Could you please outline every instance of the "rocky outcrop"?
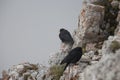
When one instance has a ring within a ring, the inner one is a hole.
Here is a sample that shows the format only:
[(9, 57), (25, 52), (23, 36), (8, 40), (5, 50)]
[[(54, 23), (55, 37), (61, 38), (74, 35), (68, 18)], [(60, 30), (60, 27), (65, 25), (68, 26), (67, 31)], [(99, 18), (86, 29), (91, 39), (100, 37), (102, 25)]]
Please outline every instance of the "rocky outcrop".
[(38, 72), (39, 74), (38, 69), (38, 65), (34, 64), (27, 63), (23, 63), (21, 64), (15, 65), (11, 67), (8, 71), (3, 71), (3, 80), (36, 80), (37, 78)]
[(75, 42), (74, 46), (85, 46), (85, 44), (89, 43), (102, 42), (100, 41), (104, 40), (104, 35), (100, 28), (101, 24), (102, 25), (104, 17), (104, 7), (102, 6), (92, 4), (88, 3), (87, 5), (86, 3), (81, 11), (81, 13), (79, 17), (78, 28), (75, 32), (74, 36)]
[(69, 65), (65, 71), (63, 70), (65, 65), (60, 65), (61, 60), (65, 57), (68, 53), (67, 49), (64, 49), (67, 51), (60, 51), (50, 56), (49, 63), (50, 64), (49, 67), (44, 66), (40, 65), (39, 66), (35, 64), (25, 63), (19, 64), (14, 66), (7, 71), (3, 71), (3, 76), (2, 80), (49, 80), (120, 80), (120, 54), (120, 7), (120, 1), (118, 0), (86, 0), (81, 11), (78, 22), (78, 28), (73, 32), (74, 43), (73, 47), (68, 45), (67, 46), (68, 49), (74, 48), (78, 46), (82, 47), (84, 53), (81, 59), (77, 64), (77, 65)]
[[(120, 37), (116, 36), (112, 37), (111, 35), (108, 40), (104, 42), (102, 49), (102, 53), (103, 55), (99, 62), (97, 64), (87, 67), (84, 73), (84, 80), (89, 80), (87, 79), (92, 80), (120, 80), (120, 71), (119, 66), (120, 68), (120, 61), (119, 63), (120, 59)], [(113, 49), (115, 49), (115, 52), (113, 52)], [(116, 49), (115, 47), (116, 45)]]
[[(119, 80), (120, 78), (120, 71), (119, 66), (120, 68), (119, 62), (118, 62), (120, 58), (120, 36), (119, 31), (120, 29), (119, 16), (119, 12), (117, 12), (118, 8), (118, 6), (114, 5), (119, 3), (119, 1), (117, 1), (117, 3), (113, 0), (114, 1), (110, 2), (106, 5), (105, 6), (104, 0), (91, 0), (90, 3), (86, 3), (82, 10), (80, 15), (79, 17), (78, 28), (74, 33), (74, 37), (75, 43), (73, 47), (80, 46), (82, 46), (84, 51), (85, 48), (85, 52), (82, 58), (86, 58), (86, 60), (89, 60), (89, 64), (83, 63), (87, 65), (83, 68), (80, 66), (83, 65), (81, 61), (80, 62), (78, 66), (77, 66), (77, 72), (73, 72), (76, 71), (76, 68), (73, 67), (69, 69), (72, 70), (73, 70), (66, 75), (64, 73), (65, 77), (61, 80)], [(71, 76), (72, 72), (77, 74)], [(109, 9), (108, 7), (109, 3), (111, 3), (109, 7), (112, 9)], [(111, 18), (110, 19), (110, 14), (113, 17)], [(119, 24), (116, 25), (116, 22), (119, 23)], [(115, 35), (112, 34), (115, 32)], [(108, 12), (106, 11), (107, 9), (108, 11)], [(109, 17), (107, 16), (108, 14), (109, 16)], [(115, 9), (113, 8), (116, 7)], [(116, 12), (113, 11), (115, 10)], [(98, 2), (100, 3), (97, 3)], [(112, 35), (114, 36), (111, 36)]]
[(58, 52), (54, 54), (50, 55), (49, 63), (51, 66), (54, 65), (60, 64), (60, 63), (63, 59), (68, 53), (67, 52), (65, 53), (61, 51)]
[[(113, 36), (111, 36), (107, 39), (109, 40), (104, 41), (104, 43), (102, 47), (102, 55), (103, 55), (99, 62), (96, 64), (86, 68), (85, 72), (84, 73), (84, 80), (89, 80), (87, 79), (94, 80), (120, 80), (120, 68), (119, 70), (120, 65), (119, 60), (120, 62), (120, 32), (119, 34), (120, 28), (120, 15), (118, 11), (118, 15), (116, 19), (117, 19), (118, 23), (117, 27), (115, 31), (115, 35)], [(118, 3), (116, 3), (117, 5), (119, 3), (119, 7), (120, 6), (120, 2), (117, 1)], [(114, 1), (112, 4), (114, 3), (115, 5), (115, 3)], [(120, 7), (118, 8), (120, 9)]]
[[(115, 19), (119, 22), (118, 23), (117, 27), (115, 31), (115, 35), (120, 36), (120, 10), (118, 13), (117, 19)], [(119, 3), (119, 10), (120, 8), (120, 1)]]

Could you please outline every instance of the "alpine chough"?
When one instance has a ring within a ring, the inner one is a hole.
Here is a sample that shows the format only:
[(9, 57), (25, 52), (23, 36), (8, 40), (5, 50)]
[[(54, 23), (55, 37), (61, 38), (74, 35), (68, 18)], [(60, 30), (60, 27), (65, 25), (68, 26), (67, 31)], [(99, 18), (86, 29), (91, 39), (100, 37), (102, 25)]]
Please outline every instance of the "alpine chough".
[(74, 64), (79, 61), (82, 56), (82, 48), (81, 47), (77, 47), (73, 49), (68, 53), (68, 54), (61, 62), (60, 64), (65, 64), (65, 66), (64, 71), (66, 69), (69, 64)]
[(60, 29), (59, 37), (62, 42), (62, 43), (69, 44), (73, 44), (74, 42), (74, 41), (70, 33), (70, 32), (63, 28)]

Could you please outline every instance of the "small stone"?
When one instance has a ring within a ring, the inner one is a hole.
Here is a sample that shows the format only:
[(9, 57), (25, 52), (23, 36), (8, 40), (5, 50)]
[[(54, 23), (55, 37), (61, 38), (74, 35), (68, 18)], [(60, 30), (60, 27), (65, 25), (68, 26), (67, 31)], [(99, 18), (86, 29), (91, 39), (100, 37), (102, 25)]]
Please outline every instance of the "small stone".
[(93, 61), (99, 61), (101, 58), (102, 57), (98, 55), (94, 55), (92, 58)]
[(115, 0), (113, 0), (111, 3), (112, 7), (115, 8), (119, 6), (119, 1)]
[(98, 61), (91, 61), (90, 65), (91, 64), (92, 65), (98, 63)]

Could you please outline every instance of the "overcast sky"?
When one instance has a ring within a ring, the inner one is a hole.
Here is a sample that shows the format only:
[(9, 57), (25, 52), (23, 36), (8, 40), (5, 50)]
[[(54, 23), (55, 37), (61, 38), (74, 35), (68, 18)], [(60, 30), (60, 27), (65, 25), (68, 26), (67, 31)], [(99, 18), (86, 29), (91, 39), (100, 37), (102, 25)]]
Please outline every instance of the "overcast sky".
[(54, 53), (58, 51), (60, 46), (60, 41), (58, 36), (60, 27), (61, 28), (65, 28), (68, 29), (72, 34), (73, 30), (77, 28), (78, 18), (79, 13), (82, 6), (82, 0), (0, 0), (0, 73), (3, 69), (7, 69), (9, 68), (13, 65), (25, 62), (38, 63), (44, 64), (47, 63), (49, 56), (49, 55)]

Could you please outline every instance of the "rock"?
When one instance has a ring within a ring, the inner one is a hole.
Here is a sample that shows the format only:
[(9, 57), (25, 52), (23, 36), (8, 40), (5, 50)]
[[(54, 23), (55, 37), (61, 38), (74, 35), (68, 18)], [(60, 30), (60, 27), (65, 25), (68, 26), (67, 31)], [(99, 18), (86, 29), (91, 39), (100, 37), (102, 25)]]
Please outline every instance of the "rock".
[(52, 65), (50, 66), (60, 64), (63, 59), (68, 53), (66, 53), (59, 51), (61, 52), (58, 52), (54, 54), (51, 55), (49, 60), (49, 64)]
[(80, 60), (82, 62), (92, 61), (91, 60), (91, 58), (86, 52), (84, 56), (83, 54), (82, 57)]
[(94, 55), (92, 58), (93, 61), (99, 61), (101, 58), (101, 56), (99, 55)]
[(112, 7), (115, 8), (119, 6), (119, 1), (115, 0), (113, 0), (111, 3)]
[(119, 63), (120, 57), (120, 49), (117, 49), (114, 54), (110, 49), (110, 48), (112, 41), (118, 41), (120, 44), (120, 37), (115, 36), (113, 37), (108, 37), (110, 38), (106, 41), (105, 42), (103, 45), (102, 49), (102, 53), (103, 55), (99, 62), (94, 65), (90, 66), (86, 68), (84, 76), (85, 78), (85, 80), (120, 80), (120, 71), (119, 66), (120, 68), (120, 61)]
[[(83, 55), (82, 59), (78, 62), (78, 64), (67, 68), (64, 73), (63, 76), (61, 76), (60, 80), (76, 80), (80, 77), (82, 73), (87, 67), (87, 66), (91, 64), (92, 58), (93, 56), (94, 58), (94, 53), (96, 52), (92, 51), (91, 50), (93, 49), (95, 50), (94, 47), (96, 44), (94, 44), (92, 43), (98, 41), (99, 43), (100, 38), (101, 38), (105, 35), (101, 34), (103, 32), (100, 32), (100, 26), (102, 23), (104, 15), (104, 7), (102, 6), (91, 4), (86, 4), (83, 9), (82, 8), (81, 14), (79, 18), (78, 28), (74, 33), (73, 35), (75, 43), (74, 42), (73, 48), (77, 46), (81, 46), (84, 45), (80, 43), (90, 43), (90, 45), (90, 46), (88, 45), (88, 49), (89, 49), (87, 53)], [(56, 65), (60, 63), (63, 58), (67, 55), (67, 53), (59, 52), (55, 54), (50, 58), (50, 64), (52, 65), (56, 64)], [(93, 46), (93, 48), (92, 49), (89, 47), (91, 46)], [(97, 34), (101, 33), (100, 34), (100, 35)], [(96, 64), (95, 61), (94, 64)]]
[[(48, 76), (50, 74), (48, 74), (49, 72), (49, 67), (48, 67), (41, 65), (40, 65), (39, 69), (39, 73), (37, 75), (37, 80), (43, 80), (47, 80), (47, 79), (45, 79), (47, 75)], [(48, 79), (48, 80), (50, 80), (51, 78), (49, 76)], [(50, 78), (50, 79), (49, 79), (49, 78)]]
[[(81, 60), (77, 62), (77, 65), (69, 65), (64, 72), (63, 76), (61, 76), (60, 80), (78, 80), (81, 76), (82, 73), (89, 64), (90, 66), (91, 61), (90, 57), (85, 55), (83, 55), (81, 59), (79, 59)], [(86, 52), (86, 54), (87, 54), (87, 53)]]
[(36, 80), (37, 79), (38, 71), (38, 65), (34, 64), (27, 63), (23, 63), (21, 64), (15, 65), (8, 70), (8, 73), (9, 79), (6, 80), (27, 80), (25, 79), (30, 80)]
[(102, 24), (104, 16), (104, 7), (102, 6), (91, 4), (87, 4), (81, 11), (81, 13), (79, 17), (78, 28), (74, 33), (74, 37), (75, 45), (74, 43), (73, 47), (78, 46), (85, 46), (82, 44), (91, 43), (98, 42), (104, 40), (104, 35), (102, 31), (101, 33), (100, 27)]
[(108, 55), (104, 56), (99, 63), (96, 64), (92, 66), (87, 68), (85, 72), (85, 80), (90, 80), (88, 79), (93, 80), (120, 80), (120, 68), (119, 70), (120, 64), (119, 62), (120, 56), (119, 52), (120, 54), (120, 50), (115, 53), (117, 54)]
[[(118, 23), (117, 27), (115, 31), (115, 35), (120, 36), (120, 11), (119, 11), (117, 17), (117, 19), (116, 19)], [(119, 8), (120, 10), (120, 1), (119, 3)]]
[[(74, 31), (73, 36), (74, 42), (75, 40), (73, 47), (71, 46), (73, 45), (64, 45), (65, 47), (61, 49), (64, 51), (59, 51), (56, 53), (50, 56), (49, 63), (49, 67), (43, 66), (44, 65), (39, 65), (27, 63), (23, 63), (16, 65), (12, 66), (8, 71), (3, 71), (2, 76), (3, 76), (2, 80), (120, 80), (120, 32), (120, 10), (119, 12), (120, 6), (120, 1), (112, 0), (85, 0), (83, 4), (84, 4), (80, 14), (79, 17), (78, 24), (78, 28)], [(77, 46), (82, 47), (83, 51), (83, 55), (81, 59), (75, 64), (77, 65), (70, 65), (65, 69), (67, 70), (63, 71), (65, 65), (60, 65), (60, 63), (63, 59), (68, 53), (71, 48), (72, 48), (79, 47)], [(113, 33), (114, 31), (114, 35)]]
[(62, 53), (66, 53), (70, 51), (73, 45), (74, 44), (69, 44), (61, 43), (61, 48), (60, 49)]
[(86, 56), (88, 56), (91, 60), (94, 55), (94, 51), (90, 51), (88, 52), (83, 54)]
[(80, 69), (79, 65), (75, 65), (77, 66), (69, 66), (65, 71), (63, 75), (60, 79), (61, 80), (77, 80), (79, 77)]
[(92, 65), (98, 63), (98, 61), (91, 61), (90, 65), (91, 64)]
[(2, 72), (2, 76), (1, 80), (8, 80), (10, 76), (8, 75), (7, 71), (3, 70)]
[(111, 36), (110, 36), (107, 41), (104, 42), (102, 49), (102, 53), (103, 55), (106, 54), (114, 53), (111, 51), (111, 46), (112, 48), (111, 43), (114, 41), (116, 41), (120, 43), (120, 37), (118, 36), (113, 36), (115, 37)]

